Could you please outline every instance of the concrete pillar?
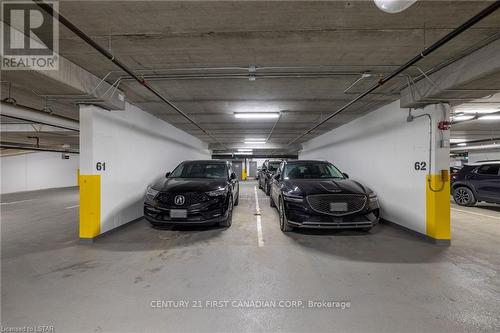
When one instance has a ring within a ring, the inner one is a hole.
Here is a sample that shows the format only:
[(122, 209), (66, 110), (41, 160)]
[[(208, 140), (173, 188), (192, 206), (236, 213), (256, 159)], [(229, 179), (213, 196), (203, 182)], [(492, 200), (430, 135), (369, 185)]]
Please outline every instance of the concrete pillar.
[(95, 153), (94, 141), (99, 141), (99, 137), (95, 137), (94, 130), (95, 125), (94, 116), (96, 112), (108, 112), (96, 106), (90, 106), (80, 105), (80, 167), (79, 174), (80, 208), (79, 214), (80, 218), (79, 229), (79, 236), (81, 241), (91, 241), (101, 233), (101, 174), (94, 169)]
[(432, 117), (432, 130), (430, 148), (430, 169), (427, 176), (426, 182), (426, 235), (439, 243), (449, 243), (451, 236), (450, 195), (450, 179), (449, 175), (450, 157), (449, 158), (450, 150), (449, 146), (450, 134), (449, 130), (440, 130), (438, 126), (440, 122), (445, 122), (449, 120), (450, 110), (449, 105), (445, 104), (435, 104), (426, 106), (420, 114), (427, 113)]

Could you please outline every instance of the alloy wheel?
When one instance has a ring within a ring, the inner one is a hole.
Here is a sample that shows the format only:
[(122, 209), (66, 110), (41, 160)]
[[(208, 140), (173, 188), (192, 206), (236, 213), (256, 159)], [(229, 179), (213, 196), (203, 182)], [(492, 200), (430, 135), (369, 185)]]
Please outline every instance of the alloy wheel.
[(455, 191), (455, 199), (457, 202), (458, 203), (463, 205), (467, 205), (471, 200), (470, 194), (465, 189), (461, 188)]

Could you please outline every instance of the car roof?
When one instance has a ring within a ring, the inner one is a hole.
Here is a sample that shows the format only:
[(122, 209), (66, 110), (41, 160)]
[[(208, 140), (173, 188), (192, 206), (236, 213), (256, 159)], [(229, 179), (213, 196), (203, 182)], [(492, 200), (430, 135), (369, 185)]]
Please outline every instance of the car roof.
[(187, 160), (180, 163), (193, 163), (197, 162), (210, 163), (214, 163), (227, 164), (228, 162), (229, 161), (221, 160)]
[(486, 164), (500, 164), (500, 160), (493, 160), (489, 161), (480, 161), (472, 163), (465, 164), (468, 166), (478, 166)]
[(288, 164), (293, 163), (291, 164), (300, 163), (326, 163), (330, 164), (331, 163), (325, 160), (290, 160), (292, 161), (287, 161)]

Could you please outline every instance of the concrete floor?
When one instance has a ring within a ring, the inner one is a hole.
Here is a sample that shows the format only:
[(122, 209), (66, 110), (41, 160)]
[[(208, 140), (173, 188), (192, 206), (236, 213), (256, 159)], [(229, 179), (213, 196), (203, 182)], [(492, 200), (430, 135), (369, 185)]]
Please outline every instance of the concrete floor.
[[(263, 192), (258, 191), (264, 246), (258, 246), (255, 210), (254, 182), (242, 183), (240, 204), (235, 211), (233, 226), (227, 230), (216, 228), (192, 229), (155, 229), (141, 221), (100, 239), (94, 245), (82, 245), (77, 242), (78, 198), (76, 189), (61, 189), (2, 196), (2, 326), (54, 325), (56, 332), (223, 331), (329, 331), (352, 332), (498, 332), (500, 328), (500, 255), (500, 207), (453, 209), (453, 241), (450, 247), (434, 246), (390, 226), (380, 225), (370, 233), (354, 232), (304, 232), (284, 234), (279, 231), (277, 212), (271, 209)], [(261, 300), (266, 301), (303, 300), (305, 307), (293, 308), (255, 308), (241, 307), (234, 300)], [(349, 309), (308, 308), (308, 300), (350, 301)], [(151, 308), (151, 302), (157, 300), (190, 300), (189, 308)], [(209, 308), (204, 301), (229, 301), (229, 307)], [(198, 299), (204, 308), (194, 308)]]

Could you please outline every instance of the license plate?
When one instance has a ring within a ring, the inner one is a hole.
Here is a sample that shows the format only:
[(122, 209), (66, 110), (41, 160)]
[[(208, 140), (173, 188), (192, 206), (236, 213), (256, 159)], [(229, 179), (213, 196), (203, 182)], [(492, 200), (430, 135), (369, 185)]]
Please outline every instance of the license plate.
[(347, 203), (343, 202), (333, 202), (335, 203), (330, 203), (330, 211), (333, 212), (344, 212), (348, 211), (348, 207)]
[(171, 209), (170, 212), (170, 217), (173, 218), (187, 218), (187, 210), (173, 209)]

